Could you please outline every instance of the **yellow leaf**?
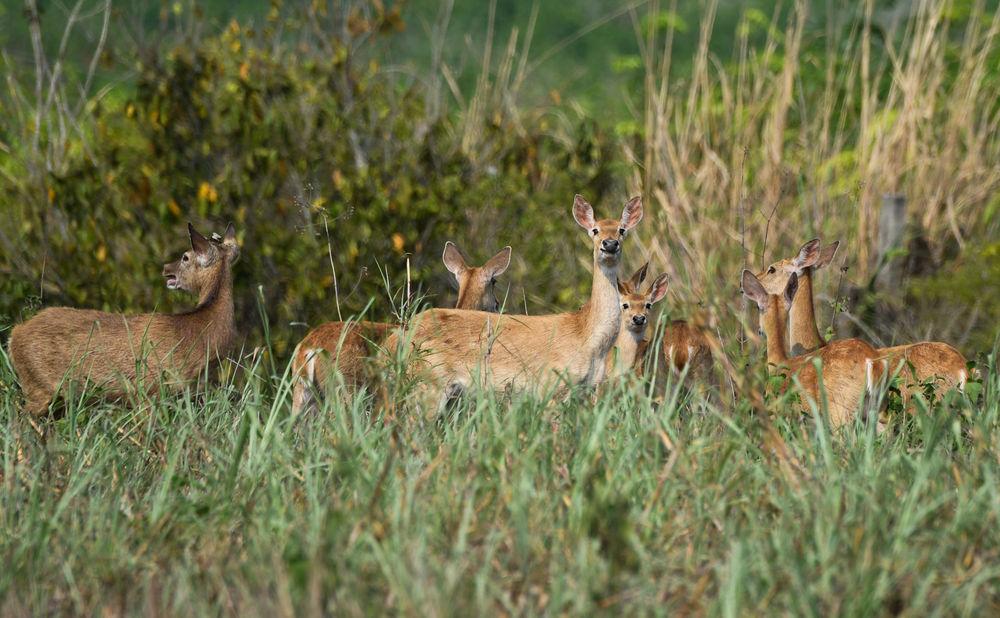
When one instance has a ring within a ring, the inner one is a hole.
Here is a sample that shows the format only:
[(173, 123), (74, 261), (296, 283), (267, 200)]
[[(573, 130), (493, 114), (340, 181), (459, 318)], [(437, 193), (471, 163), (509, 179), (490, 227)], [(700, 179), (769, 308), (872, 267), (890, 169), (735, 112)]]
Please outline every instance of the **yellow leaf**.
[(95, 255), (97, 260), (102, 263), (106, 260), (107, 254), (107, 250), (104, 244), (100, 244), (97, 249)]
[(392, 235), (392, 241), (394, 249), (398, 253), (402, 253), (405, 245), (405, 239), (401, 234), (397, 232)]
[(240, 78), (244, 81), (248, 81), (250, 71), (250, 67), (248, 62), (243, 62), (240, 67), (239, 74)]
[(53, 188), (49, 187), (47, 192), (48, 200), (51, 204), (54, 201), (55, 197), (55, 192)]
[(175, 217), (180, 217), (182, 213), (180, 207), (174, 199), (170, 199), (168, 203), (168, 209)]
[(215, 203), (218, 198), (217, 192), (212, 185), (204, 181), (199, 185), (198, 194), (198, 199), (211, 203)]

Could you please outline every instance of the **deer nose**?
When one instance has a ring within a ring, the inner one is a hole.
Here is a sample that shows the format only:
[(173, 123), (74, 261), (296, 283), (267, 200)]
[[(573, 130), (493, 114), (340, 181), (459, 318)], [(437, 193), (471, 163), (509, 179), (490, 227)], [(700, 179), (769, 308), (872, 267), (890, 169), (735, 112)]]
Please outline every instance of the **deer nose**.
[(642, 326), (646, 323), (647, 319), (645, 315), (636, 315), (632, 317), (632, 322), (636, 325)]
[(606, 252), (611, 253), (616, 253), (619, 249), (619, 241), (616, 239), (604, 239), (601, 244), (601, 248)]

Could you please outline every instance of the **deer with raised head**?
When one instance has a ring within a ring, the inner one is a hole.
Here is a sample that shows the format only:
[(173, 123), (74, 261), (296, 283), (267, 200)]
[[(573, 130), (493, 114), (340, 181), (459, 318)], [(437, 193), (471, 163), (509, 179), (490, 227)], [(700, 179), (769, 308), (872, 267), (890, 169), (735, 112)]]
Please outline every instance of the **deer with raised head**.
[[(663, 274), (655, 280), (645, 294), (637, 293), (646, 276), (648, 263), (635, 272), (630, 279), (619, 283), (619, 289), (622, 296), (623, 321), (616, 347), (620, 359), (631, 359), (633, 353), (637, 354), (631, 366), (641, 374), (645, 371), (638, 363), (649, 363), (650, 359), (646, 357), (649, 342), (645, 337), (651, 306), (663, 298), (667, 289), (667, 275)], [(711, 353), (706, 338), (699, 328), (683, 320), (673, 320), (664, 326), (660, 348), (663, 357), (656, 359), (657, 367), (679, 374), (687, 370), (690, 377), (700, 380), (707, 378), (711, 368)], [(637, 337), (642, 339), (641, 348), (632, 346)]]
[(10, 357), (25, 398), (25, 410), (34, 415), (44, 414), (61, 389), (70, 382), (98, 386), (110, 398), (122, 398), (139, 385), (148, 392), (158, 387), (161, 376), (168, 387), (178, 388), (199, 378), (208, 362), (219, 360), (227, 354), (236, 336), (233, 317), (232, 268), (239, 255), (234, 226), (230, 223), (224, 237), (205, 238), (188, 223), (191, 250), (162, 268), (167, 288), (185, 290), (198, 296), (198, 304), (193, 310), (177, 314), (152, 314), (129, 315), (63, 307), (48, 308), (13, 329), (10, 340)]
[(621, 315), (618, 287), (618, 275), (626, 236), (642, 218), (641, 198), (636, 197), (627, 202), (619, 219), (596, 220), (591, 205), (578, 195), (574, 199), (573, 218), (586, 231), (594, 253), (591, 298), (577, 311), (548, 315), (494, 315), (486, 312), (443, 309), (427, 310), (415, 316), (411, 327), (404, 334), (392, 333), (385, 344), (391, 354), (401, 345), (412, 345), (417, 355), (414, 365), (423, 368), (422, 387), (429, 403), (440, 405), (475, 384), (495, 388), (520, 390), (529, 385), (542, 388), (566, 380), (566, 386), (595, 386), (604, 380), (607, 357), (619, 334)]
[[(819, 238), (805, 243), (795, 257), (774, 262), (758, 276), (768, 291), (774, 293), (785, 285), (792, 274), (798, 275), (800, 289), (789, 313), (789, 343), (793, 355), (814, 351), (828, 345), (819, 332), (815, 315), (812, 279), (814, 272), (832, 262), (839, 246), (839, 240), (821, 248)], [(945, 343), (925, 341), (921, 342), (876, 349), (887, 362), (888, 376), (899, 375), (905, 380), (900, 393), (906, 403), (913, 394), (921, 391), (921, 384), (931, 384), (937, 397), (952, 389), (963, 389), (969, 374), (965, 357), (953, 347)]]
[[(819, 406), (825, 393), (831, 427), (835, 428), (850, 422), (868, 396), (874, 393), (883, 375), (883, 364), (876, 349), (860, 339), (845, 339), (836, 341), (812, 353), (790, 356), (787, 352), (787, 314), (798, 291), (798, 275), (790, 275), (782, 294), (770, 294), (756, 276), (748, 270), (743, 270), (742, 287), (744, 295), (757, 304), (759, 311), (759, 331), (766, 339), (767, 359), (770, 372), (777, 371), (786, 375), (785, 388), (792, 384), (792, 376), (797, 377), (805, 395)], [(816, 358), (821, 361), (822, 384), (814, 362)], [(803, 412), (809, 409), (806, 401), (802, 401)]]
[(656, 278), (645, 292), (640, 291), (649, 266), (648, 261), (628, 279), (619, 281), (618, 285), (622, 312), (621, 327), (613, 349), (608, 356), (608, 372), (618, 377), (631, 373), (643, 376), (649, 342), (646, 338), (647, 328), (650, 322), (652, 306), (663, 298), (666, 292), (667, 274), (662, 274)]
[[(373, 375), (368, 361), (394, 325), (367, 321), (338, 321), (324, 323), (309, 332), (298, 345), (293, 353), (292, 372), (294, 381), (292, 403), (293, 414), (318, 406), (316, 395), (328, 390), (332, 370), (339, 372), (349, 393), (371, 383)], [(457, 309), (478, 309), (496, 313), (500, 306), (495, 290), (496, 278), (506, 271), (510, 264), (512, 249), (508, 245), (480, 267), (469, 266), (461, 251), (453, 242), (447, 240), (442, 257), (445, 266), (454, 276), (458, 284)]]

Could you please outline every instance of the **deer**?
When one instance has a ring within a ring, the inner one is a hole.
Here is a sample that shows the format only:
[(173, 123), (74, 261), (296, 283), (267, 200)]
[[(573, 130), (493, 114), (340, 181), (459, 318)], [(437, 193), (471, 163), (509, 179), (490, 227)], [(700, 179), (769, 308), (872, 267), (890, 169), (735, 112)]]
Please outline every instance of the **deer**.
[(575, 195), (572, 212), (575, 222), (586, 231), (592, 246), (592, 284), (590, 298), (579, 310), (547, 315), (513, 315), (449, 309), (429, 309), (417, 314), (405, 333), (393, 332), (386, 341), (386, 349), (391, 355), (411, 346), (417, 357), (411, 363), (422, 379), (421, 390), (427, 404), (437, 403), (438, 411), (475, 384), (494, 389), (522, 390), (529, 385), (545, 388), (549, 386), (594, 388), (604, 380), (607, 367), (606, 359), (619, 334), (621, 318), (618, 285), (618, 275), (626, 237), (642, 218), (643, 210), (640, 196), (628, 200), (619, 219), (595, 220), (592, 206), (581, 195)]
[(647, 262), (628, 279), (618, 282), (622, 313), (621, 327), (613, 349), (608, 355), (606, 372), (620, 378), (630, 373), (640, 376), (644, 375), (644, 369), (649, 342), (646, 337), (652, 306), (664, 297), (667, 289), (667, 274), (662, 274), (656, 278), (645, 292), (641, 292), (641, 287), (648, 271), (649, 263)]
[[(814, 352), (793, 356), (788, 355), (786, 331), (788, 312), (798, 291), (799, 283), (797, 275), (793, 273), (780, 294), (771, 294), (751, 271), (745, 269), (742, 274), (742, 289), (745, 296), (756, 303), (759, 311), (759, 331), (766, 339), (766, 356), (770, 373), (778, 372), (786, 376), (783, 386), (786, 390), (795, 376), (808, 399), (820, 406), (824, 394), (827, 400), (831, 428), (838, 428), (850, 422), (866, 398), (874, 394), (883, 375), (884, 365), (879, 362), (880, 355), (871, 345), (859, 339), (843, 339), (835, 341)], [(803, 411), (809, 410), (807, 401), (800, 401)], [(815, 361), (821, 361), (821, 374), (817, 369)]]
[[(648, 271), (648, 262), (625, 281), (619, 283), (619, 289), (622, 299), (623, 321), (616, 347), (620, 361), (624, 360), (625, 364), (619, 366), (619, 375), (631, 367), (641, 376), (644, 372), (644, 366), (651, 360), (646, 356), (649, 342), (645, 338), (646, 326), (649, 322), (648, 313), (654, 304), (664, 297), (667, 289), (667, 274), (662, 274), (655, 280), (645, 294), (637, 293)], [(664, 326), (660, 348), (662, 355), (657, 361), (657, 366), (681, 375), (687, 368), (689, 374), (703, 380), (711, 370), (711, 353), (706, 338), (700, 329), (684, 320), (673, 320)], [(642, 342), (633, 345), (637, 339)]]
[[(293, 354), (292, 371), (294, 382), (292, 397), (292, 412), (297, 414), (318, 408), (319, 402), (318, 395), (329, 390), (333, 370), (339, 371), (348, 393), (353, 393), (374, 380), (368, 361), (395, 325), (368, 321), (332, 321), (319, 325), (308, 333), (297, 346)], [(505, 247), (480, 267), (470, 266), (457, 245), (447, 240), (442, 256), (446, 268), (455, 278), (458, 284), (457, 309), (478, 309), (496, 313), (501, 307), (495, 291), (497, 279), (510, 265), (512, 250), (510, 246)]]
[[(815, 317), (812, 281), (813, 273), (833, 261), (840, 243), (836, 241), (820, 249), (820, 239), (812, 239), (803, 245), (795, 257), (774, 262), (758, 276), (767, 290), (773, 293), (784, 285), (792, 274), (798, 275), (800, 289), (789, 315), (789, 343), (793, 354), (811, 352), (829, 344), (820, 334)], [(943, 342), (924, 341), (915, 343), (880, 348), (876, 349), (887, 363), (890, 376), (898, 374), (906, 377), (900, 391), (905, 407), (911, 409), (907, 404), (915, 393), (921, 391), (921, 384), (931, 384), (935, 398), (953, 389), (963, 390), (968, 377), (967, 360), (957, 349)]]
[(177, 260), (163, 266), (162, 275), (169, 290), (182, 290), (198, 296), (198, 303), (193, 310), (175, 314), (152, 313), (132, 315), (66, 307), (49, 307), (13, 329), (9, 346), (11, 360), (25, 399), (24, 410), (34, 416), (44, 415), (61, 390), (71, 383), (87, 383), (101, 388), (107, 399), (122, 399), (136, 386), (152, 393), (162, 376), (168, 389), (176, 390), (198, 379), (209, 363), (219, 360), (228, 353), (235, 339), (232, 268), (240, 253), (234, 225), (230, 223), (223, 237), (206, 238), (187, 223), (191, 248)]

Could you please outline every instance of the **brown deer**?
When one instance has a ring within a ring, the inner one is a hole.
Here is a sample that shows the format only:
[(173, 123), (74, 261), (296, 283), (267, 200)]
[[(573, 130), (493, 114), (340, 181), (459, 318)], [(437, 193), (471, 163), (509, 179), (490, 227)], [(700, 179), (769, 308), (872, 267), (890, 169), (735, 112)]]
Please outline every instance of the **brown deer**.
[(108, 398), (120, 398), (136, 387), (150, 392), (159, 386), (158, 378), (163, 377), (168, 387), (175, 388), (196, 380), (209, 362), (217, 360), (227, 354), (235, 338), (232, 286), (232, 267), (239, 255), (234, 226), (230, 223), (223, 238), (207, 239), (188, 223), (191, 250), (185, 252), (180, 259), (163, 267), (167, 289), (181, 289), (198, 295), (198, 304), (193, 310), (177, 314), (155, 314), (128, 315), (63, 307), (48, 308), (13, 329), (10, 340), (11, 359), (25, 398), (25, 410), (34, 415), (44, 414), (53, 400), (67, 383), (89, 383), (102, 389)]
[[(785, 285), (792, 274), (798, 275), (800, 290), (792, 306), (789, 316), (789, 342), (792, 354), (800, 354), (823, 348), (827, 343), (820, 334), (816, 323), (812, 282), (813, 272), (831, 263), (839, 246), (839, 240), (820, 249), (820, 239), (813, 239), (804, 244), (795, 257), (781, 260), (772, 264), (758, 276), (768, 292), (774, 293)], [(914, 394), (921, 391), (921, 384), (930, 384), (936, 397), (956, 388), (962, 390), (968, 377), (967, 361), (960, 352), (946, 343), (925, 341), (921, 342), (876, 349), (887, 362), (890, 376), (899, 374), (904, 382), (900, 392), (905, 404)]]
[[(367, 321), (325, 322), (309, 332), (298, 345), (293, 353), (292, 374), (295, 380), (292, 397), (292, 411), (297, 414), (307, 409), (314, 409), (319, 405), (315, 395), (327, 391), (331, 369), (337, 369), (350, 393), (371, 382), (373, 375), (368, 363), (378, 345), (382, 343), (394, 325)], [(500, 311), (495, 291), (496, 278), (506, 271), (510, 263), (512, 250), (509, 245), (480, 267), (469, 266), (458, 247), (447, 240), (442, 258), (446, 267), (455, 277), (458, 283), (457, 309), (478, 309), (494, 312)]]
[[(766, 337), (767, 359), (770, 370), (784, 373), (786, 377), (784, 388), (790, 386), (792, 376), (796, 376), (807, 398), (819, 406), (825, 394), (831, 426), (836, 428), (850, 421), (867, 396), (873, 393), (882, 376), (883, 368), (878, 352), (868, 344), (858, 339), (844, 339), (833, 342), (815, 352), (790, 357), (787, 352), (786, 330), (788, 313), (798, 290), (798, 276), (792, 273), (782, 294), (769, 294), (759, 279), (748, 270), (743, 270), (742, 285), (744, 295), (757, 304), (759, 311), (759, 331)], [(821, 361), (822, 389), (820, 383), (820, 376), (814, 362), (817, 358)], [(807, 401), (802, 401), (803, 412), (809, 409)]]
[(618, 286), (622, 311), (621, 327), (614, 347), (608, 356), (607, 371), (617, 377), (632, 373), (641, 376), (644, 372), (649, 341), (645, 337), (649, 322), (652, 306), (663, 298), (666, 292), (667, 274), (662, 274), (654, 280), (649, 289), (644, 293), (640, 291), (649, 266), (648, 261), (627, 280), (619, 281)]
[(641, 198), (635, 197), (626, 203), (620, 219), (595, 220), (592, 206), (577, 194), (574, 201), (573, 217), (590, 237), (593, 253), (593, 275), (591, 297), (579, 311), (549, 315), (494, 315), (487, 312), (431, 309), (415, 316), (412, 326), (403, 335), (392, 333), (385, 344), (391, 354), (401, 345), (412, 345), (418, 356), (415, 364), (423, 369), (421, 388), (429, 401), (441, 404), (474, 384), (519, 390), (531, 385), (543, 388), (565, 380), (567, 385), (595, 386), (604, 379), (607, 356), (619, 333), (621, 314), (617, 282), (625, 238), (642, 218)]
[[(679, 374), (687, 368), (689, 376), (699, 380), (707, 378), (711, 369), (711, 353), (706, 338), (700, 329), (684, 320), (673, 320), (664, 326), (661, 344), (662, 357), (657, 359), (657, 367)], [(662, 298), (666, 291), (666, 275), (662, 275), (652, 285), (646, 296), (654, 296), (655, 300), (636, 303), (641, 294), (636, 294), (646, 276), (648, 263), (632, 275), (630, 279), (620, 283), (619, 288), (623, 298), (623, 323), (616, 346), (619, 350), (619, 358), (629, 359), (632, 355), (630, 338), (634, 339), (636, 325), (629, 323), (640, 313), (648, 319), (648, 308), (642, 309), (645, 304), (651, 305)], [(645, 340), (645, 327), (637, 334), (643, 338), (644, 343), (632, 365), (641, 375), (645, 370), (635, 363), (648, 363), (650, 359), (645, 356), (649, 341)], [(628, 301), (624, 300), (627, 295), (634, 297)]]

